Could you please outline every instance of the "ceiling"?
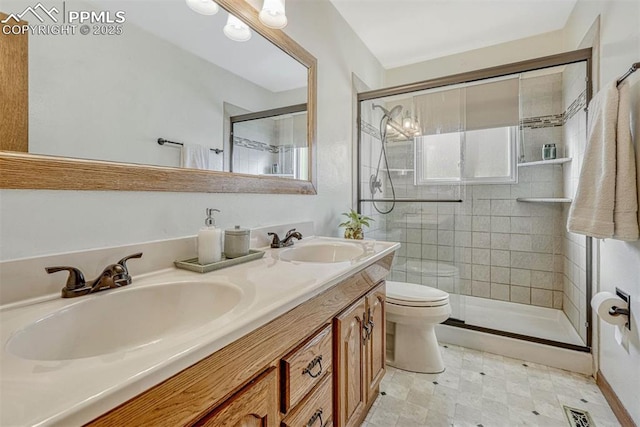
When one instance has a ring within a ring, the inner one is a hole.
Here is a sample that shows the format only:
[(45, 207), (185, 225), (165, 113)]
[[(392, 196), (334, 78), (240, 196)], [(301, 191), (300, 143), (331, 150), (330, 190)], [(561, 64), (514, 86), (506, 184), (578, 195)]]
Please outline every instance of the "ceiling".
[(344, 18), (386, 69), (414, 63), (515, 40), (563, 28), (577, 0), (330, 0)]

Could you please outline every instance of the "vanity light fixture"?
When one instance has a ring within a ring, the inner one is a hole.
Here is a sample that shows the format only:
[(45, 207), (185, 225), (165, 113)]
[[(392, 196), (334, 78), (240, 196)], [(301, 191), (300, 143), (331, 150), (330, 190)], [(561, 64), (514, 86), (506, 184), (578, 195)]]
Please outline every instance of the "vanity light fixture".
[(188, 7), (194, 11), (203, 15), (215, 15), (219, 10), (219, 5), (212, 0), (186, 0)]
[(259, 19), (265, 26), (276, 29), (283, 29), (287, 24), (287, 18), (285, 12), (285, 0), (264, 0), (262, 9), (259, 14)]
[(229, 14), (227, 22), (223, 29), (224, 34), (230, 39), (236, 41), (240, 42), (247, 41), (251, 38), (251, 32), (249, 27), (243, 22), (235, 16), (231, 14)]
[(409, 111), (405, 111), (405, 113), (402, 122), (402, 127), (405, 131), (413, 134), (416, 136), (420, 136), (420, 127), (418, 121), (413, 117)]

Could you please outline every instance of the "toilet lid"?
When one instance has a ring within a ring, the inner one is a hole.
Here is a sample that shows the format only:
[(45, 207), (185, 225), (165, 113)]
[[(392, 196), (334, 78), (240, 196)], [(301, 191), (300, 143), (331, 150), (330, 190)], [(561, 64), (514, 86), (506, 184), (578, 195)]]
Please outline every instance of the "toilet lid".
[(449, 294), (444, 291), (427, 286), (401, 282), (387, 281), (386, 286), (387, 301), (395, 304), (414, 306), (426, 306), (443, 305), (448, 303)]

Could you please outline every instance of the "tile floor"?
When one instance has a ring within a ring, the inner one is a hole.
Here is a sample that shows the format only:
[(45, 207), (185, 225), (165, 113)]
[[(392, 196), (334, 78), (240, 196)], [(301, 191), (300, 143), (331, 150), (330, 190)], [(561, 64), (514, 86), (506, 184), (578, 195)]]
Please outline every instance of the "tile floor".
[(385, 393), (377, 398), (361, 427), (412, 427), (416, 426), (443, 427), (447, 426), (493, 427), (537, 426), (544, 427), (568, 427), (569, 423), (564, 413), (563, 405), (588, 411), (596, 427), (620, 426), (593, 378), (541, 365), (451, 345), (445, 344), (441, 348), (447, 369), (444, 373), (436, 375), (412, 373), (388, 367), (387, 373), (381, 384), (380, 391)]

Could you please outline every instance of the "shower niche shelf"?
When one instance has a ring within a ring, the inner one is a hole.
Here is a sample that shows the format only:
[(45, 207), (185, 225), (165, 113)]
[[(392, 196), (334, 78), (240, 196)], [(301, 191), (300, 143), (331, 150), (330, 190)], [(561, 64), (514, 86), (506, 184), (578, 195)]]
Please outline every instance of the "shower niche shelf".
[(572, 161), (572, 158), (556, 158), (558, 159), (545, 160), (519, 163), (517, 164), (518, 168), (523, 167), (535, 166), (539, 165), (543, 165), (562, 164), (567, 163)]
[(567, 198), (517, 198), (516, 201), (521, 202), (542, 203), (571, 203), (573, 199)]

